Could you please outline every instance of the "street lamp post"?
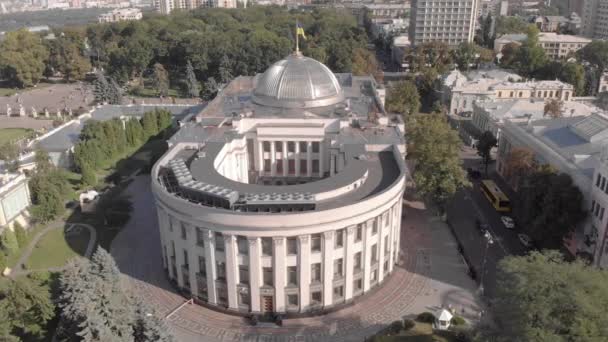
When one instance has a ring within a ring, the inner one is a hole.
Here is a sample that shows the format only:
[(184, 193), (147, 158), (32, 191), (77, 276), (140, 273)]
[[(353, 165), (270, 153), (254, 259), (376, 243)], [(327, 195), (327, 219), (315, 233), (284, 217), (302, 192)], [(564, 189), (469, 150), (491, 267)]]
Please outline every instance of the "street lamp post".
[(483, 260), (482, 261), (481, 274), (480, 279), (479, 292), (482, 296), (484, 293), (483, 281), (485, 272), (485, 266), (487, 259), (487, 254), (489, 246), (490, 245), (494, 243), (493, 238), (489, 231), (484, 232), (484, 237), (486, 241)]

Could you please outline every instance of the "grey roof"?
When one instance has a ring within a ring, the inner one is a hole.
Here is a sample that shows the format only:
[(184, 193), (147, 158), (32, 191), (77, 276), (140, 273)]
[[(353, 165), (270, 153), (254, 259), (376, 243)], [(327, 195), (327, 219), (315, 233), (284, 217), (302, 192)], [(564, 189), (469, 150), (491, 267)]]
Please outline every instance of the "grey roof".
[(332, 71), (321, 63), (313, 59), (295, 53), (275, 63), (266, 70), (257, 80), (253, 94), (253, 101), (258, 104), (274, 107), (287, 108), (311, 108), (332, 105), (344, 100), (344, 95), (339, 83)]

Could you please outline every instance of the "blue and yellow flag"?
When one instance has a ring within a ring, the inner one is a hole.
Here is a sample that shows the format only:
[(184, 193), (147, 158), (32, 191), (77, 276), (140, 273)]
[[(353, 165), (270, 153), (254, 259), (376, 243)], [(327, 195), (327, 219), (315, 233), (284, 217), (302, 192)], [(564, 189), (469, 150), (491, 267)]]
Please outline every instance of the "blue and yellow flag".
[(306, 38), (305, 33), (303, 28), (301, 24), (299, 23), (297, 23), (297, 28), (296, 33), (298, 36), (302, 36), (305, 40)]

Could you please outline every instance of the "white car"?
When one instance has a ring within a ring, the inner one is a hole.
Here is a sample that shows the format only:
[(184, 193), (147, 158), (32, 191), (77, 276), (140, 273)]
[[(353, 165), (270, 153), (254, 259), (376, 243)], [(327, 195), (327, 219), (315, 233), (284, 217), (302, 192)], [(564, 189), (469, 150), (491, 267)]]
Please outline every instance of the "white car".
[(525, 234), (518, 234), (518, 237), (521, 243), (526, 247), (530, 247), (531, 245), (531, 241), (530, 237)]
[(502, 222), (507, 229), (513, 229), (515, 228), (515, 224), (514, 220), (510, 217), (506, 216), (502, 216), (501, 219)]

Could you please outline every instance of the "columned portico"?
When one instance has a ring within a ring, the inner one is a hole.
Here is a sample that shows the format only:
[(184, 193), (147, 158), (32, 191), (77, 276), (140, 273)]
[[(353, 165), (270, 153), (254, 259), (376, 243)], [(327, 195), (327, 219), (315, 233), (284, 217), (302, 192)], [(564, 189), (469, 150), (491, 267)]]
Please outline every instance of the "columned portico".
[(354, 277), (353, 279), (354, 267), (354, 237), (357, 226), (351, 226), (346, 229), (345, 256), (345, 300), (347, 301), (353, 298), (353, 285)]
[(333, 277), (334, 273), (333, 269), (334, 257), (334, 235), (332, 231), (323, 233), (324, 242), (323, 240), (323, 263), (324, 267), (323, 284), (323, 306), (329, 306), (333, 304), (333, 299), (332, 295), (333, 287)]
[(248, 240), (249, 269), (250, 283), (251, 307), (251, 312), (261, 312), (259, 297), (260, 299), (261, 273), (261, 257), (260, 238), (256, 237), (249, 237)]
[(308, 309), (310, 301), (310, 285), (311, 281), (310, 276), (311, 267), (310, 258), (310, 235), (302, 235), (298, 236), (299, 244), (299, 271), (300, 293), (300, 311), (305, 311)]
[(216, 287), (215, 281), (217, 276), (216, 268), (215, 247), (215, 241), (214, 237), (213, 232), (209, 230), (204, 230), (204, 242), (205, 256), (207, 275), (208, 302), (215, 305), (217, 304)]
[(286, 280), (285, 271), (286, 267), (285, 262), (286, 261), (285, 238), (283, 237), (273, 237), (273, 266), (275, 270), (273, 274), (274, 278), (275, 296), (275, 312), (285, 312), (285, 292)]
[(228, 309), (238, 310), (238, 304), (236, 284), (236, 277), (238, 273), (238, 268), (236, 256), (237, 249), (236, 246), (236, 238), (232, 235), (223, 235), (224, 239), (225, 246), (226, 276), (226, 285), (228, 297)]

